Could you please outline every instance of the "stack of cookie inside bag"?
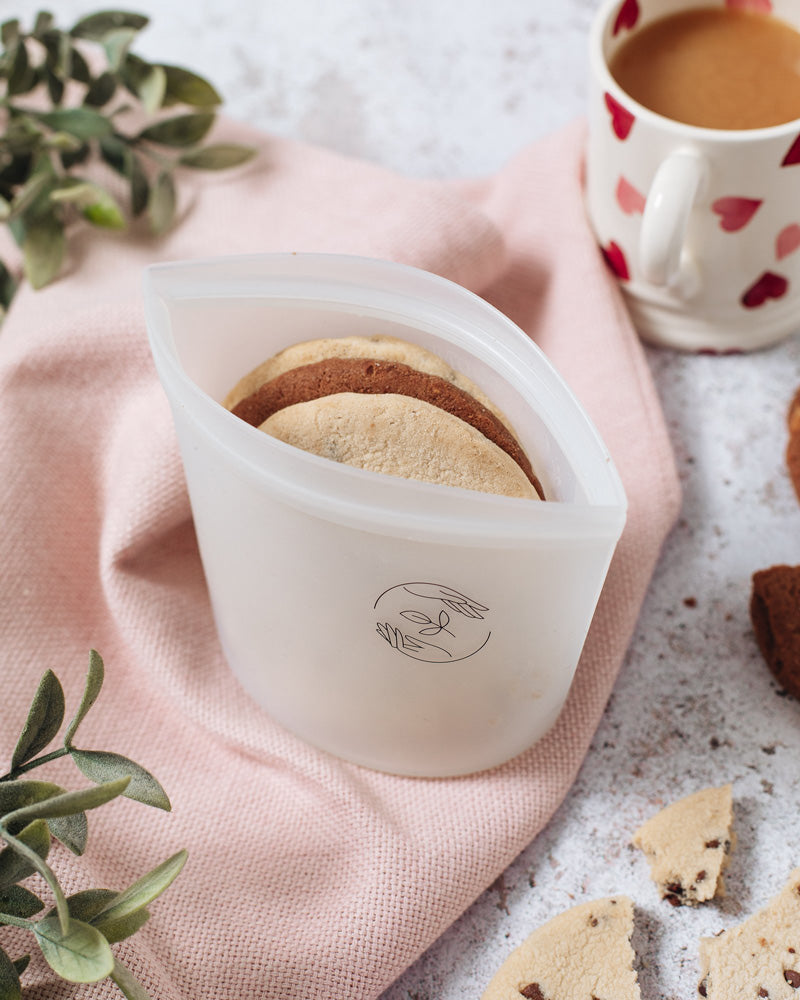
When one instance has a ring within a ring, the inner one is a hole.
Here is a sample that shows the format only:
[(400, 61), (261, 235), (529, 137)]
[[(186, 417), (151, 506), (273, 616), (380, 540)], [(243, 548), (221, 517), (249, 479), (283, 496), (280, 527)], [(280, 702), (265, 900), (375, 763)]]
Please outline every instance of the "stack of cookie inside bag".
[(542, 487), (508, 419), (469, 378), (453, 370), (443, 359), (418, 345), (387, 336), (353, 337), (310, 340), (284, 349), (243, 377), (226, 397), (223, 404), (239, 418), (286, 443), (334, 461), (380, 473), (483, 492), (534, 500), (545, 499)]

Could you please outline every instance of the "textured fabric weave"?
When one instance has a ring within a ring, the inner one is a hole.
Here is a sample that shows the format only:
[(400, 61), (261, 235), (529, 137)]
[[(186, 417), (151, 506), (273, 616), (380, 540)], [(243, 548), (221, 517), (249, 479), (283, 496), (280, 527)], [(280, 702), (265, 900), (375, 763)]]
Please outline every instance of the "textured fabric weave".
[[(67, 273), (45, 291), (20, 290), (0, 334), (0, 601), (4, 699), (0, 709), (0, 754), (8, 759), (39, 677), (48, 666), (65, 682), (69, 713), (80, 698), (90, 647), (106, 660), (106, 688), (81, 728), (79, 745), (125, 753), (154, 771), (172, 798), (171, 814), (122, 799), (91, 815), (89, 849), (79, 861), (57, 846), (50, 858), (70, 891), (96, 884), (121, 889), (181, 846), (190, 850), (185, 872), (153, 907), (153, 918), (117, 952), (158, 1000), (368, 1000), (376, 997), (479, 895), (535, 836), (565, 796), (588, 747), (617, 675), (660, 549), (678, 509), (679, 493), (670, 445), (644, 354), (584, 220), (581, 191), (582, 122), (520, 152), (494, 177), (474, 182), (422, 181), (226, 123), (224, 135), (261, 147), (258, 163), (234, 173), (185, 177), (182, 223), (163, 240), (79, 233)], [(270, 721), (235, 684), (217, 646), (171, 419), (149, 355), (141, 303), (142, 269), (156, 260), (285, 250), (357, 253), (414, 264), (453, 279), (492, 301), (540, 344), (594, 419), (619, 469), (630, 501), (629, 515), (565, 710), (552, 732), (534, 749), (490, 773), (442, 781), (391, 777), (341, 762), (308, 747)], [(72, 988), (61, 983), (36, 959), (24, 976), (36, 1000), (120, 996), (112, 983)], [(86, 781), (61, 761), (48, 775), (72, 788)]]

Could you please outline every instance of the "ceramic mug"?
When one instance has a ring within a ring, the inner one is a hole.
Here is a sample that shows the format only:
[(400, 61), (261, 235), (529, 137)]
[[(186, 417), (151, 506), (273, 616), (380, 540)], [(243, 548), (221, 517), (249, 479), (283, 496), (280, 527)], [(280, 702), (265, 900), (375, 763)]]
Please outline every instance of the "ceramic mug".
[(727, 352), (760, 349), (800, 330), (800, 120), (770, 127), (742, 130), (712, 129), (683, 124), (646, 109), (618, 86), (608, 67), (621, 44), (657, 18), (688, 9), (727, 6), (768, 12), (800, 30), (800, 0), (607, 0), (595, 16), (590, 38), (591, 77), (585, 194), (588, 216), (607, 262), (619, 280), (634, 323), (642, 338), (653, 343), (691, 351)]

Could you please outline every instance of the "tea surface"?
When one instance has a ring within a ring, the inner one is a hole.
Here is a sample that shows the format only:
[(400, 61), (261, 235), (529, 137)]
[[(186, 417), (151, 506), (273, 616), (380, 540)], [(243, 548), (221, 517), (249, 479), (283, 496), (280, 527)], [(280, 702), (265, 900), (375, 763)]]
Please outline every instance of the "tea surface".
[(634, 100), (656, 113), (686, 124), (717, 129), (751, 129), (776, 125), (800, 118), (800, 31), (769, 14), (726, 8), (702, 8), (669, 15), (650, 23), (629, 38), (612, 57), (609, 68), (616, 81)]

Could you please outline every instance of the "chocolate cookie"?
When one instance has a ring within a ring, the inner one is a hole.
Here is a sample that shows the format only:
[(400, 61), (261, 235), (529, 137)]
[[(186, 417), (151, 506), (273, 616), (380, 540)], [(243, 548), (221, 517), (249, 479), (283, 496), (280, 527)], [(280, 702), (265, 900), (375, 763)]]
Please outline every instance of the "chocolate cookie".
[(781, 686), (800, 699), (800, 566), (776, 565), (753, 574), (750, 614), (757, 642), (763, 658)]

